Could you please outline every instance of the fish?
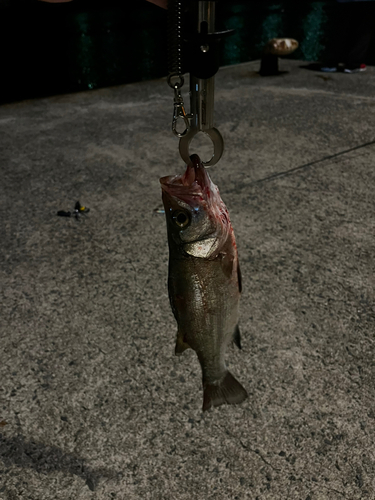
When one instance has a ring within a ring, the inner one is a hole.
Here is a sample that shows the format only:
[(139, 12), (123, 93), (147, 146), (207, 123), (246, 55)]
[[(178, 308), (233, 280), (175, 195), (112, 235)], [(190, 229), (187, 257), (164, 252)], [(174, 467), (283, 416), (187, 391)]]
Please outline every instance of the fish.
[(169, 252), (168, 287), (170, 304), (178, 326), (175, 350), (176, 356), (181, 354), (190, 347), (196, 352), (202, 371), (203, 395), (203, 411), (224, 404), (238, 404), (244, 401), (248, 395), (246, 390), (229, 371), (225, 363), (225, 357), (228, 346), (232, 341), (241, 349), (240, 331), (238, 326), (239, 306), (242, 285), (235, 237), (227, 209), (220, 196), (218, 188), (211, 180), (198, 155), (193, 154), (184, 174), (161, 177), (162, 198), (166, 216)]

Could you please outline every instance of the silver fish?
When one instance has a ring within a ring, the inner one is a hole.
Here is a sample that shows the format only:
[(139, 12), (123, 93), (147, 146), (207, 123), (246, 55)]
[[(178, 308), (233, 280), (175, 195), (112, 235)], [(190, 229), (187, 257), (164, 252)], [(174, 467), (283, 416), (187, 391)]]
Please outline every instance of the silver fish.
[(197, 155), (193, 155), (184, 175), (169, 176), (161, 178), (162, 196), (166, 215), (169, 250), (169, 266), (168, 287), (171, 306), (178, 325), (175, 353), (179, 355), (190, 346), (197, 354), (202, 370), (204, 396), (203, 401), (203, 412), (213, 406), (218, 406), (224, 403), (233, 404), (241, 403), (247, 396), (247, 392), (228, 370), (225, 363), (225, 354), (229, 343), (233, 341), (241, 348), (238, 324), (239, 303), (241, 291), (241, 277), (238, 261), (236, 242), (227, 209), (220, 197), (217, 186), (213, 183)]

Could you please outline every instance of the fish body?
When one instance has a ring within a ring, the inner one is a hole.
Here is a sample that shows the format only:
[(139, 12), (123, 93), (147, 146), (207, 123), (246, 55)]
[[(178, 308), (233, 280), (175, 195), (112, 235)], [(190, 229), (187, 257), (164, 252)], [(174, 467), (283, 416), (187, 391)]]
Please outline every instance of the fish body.
[(227, 369), (225, 362), (225, 356), (228, 345), (233, 340), (240, 348), (240, 336), (238, 326), (239, 303), (241, 291), (241, 281), (235, 237), (226, 207), (222, 201), (217, 187), (213, 183), (197, 155), (193, 155), (184, 175), (163, 177), (161, 183), (167, 223), (169, 250), (169, 266), (168, 285), (170, 302), (178, 327), (175, 353), (180, 354), (189, 347), (196, 352), (201, 366), (204, 392), (203, 410), (225, 403), (233, 404), (242, 402), (247, 396), (246, 391)]

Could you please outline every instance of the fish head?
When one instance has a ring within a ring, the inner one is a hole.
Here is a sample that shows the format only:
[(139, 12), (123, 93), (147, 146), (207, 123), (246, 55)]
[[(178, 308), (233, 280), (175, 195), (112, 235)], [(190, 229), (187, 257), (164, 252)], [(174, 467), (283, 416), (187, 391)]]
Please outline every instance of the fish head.
[(160, 180), (169, 236), (172, 241), (186, 253), (195, 257), (207, 258), (211, 259), (216, 257), (232, 232), (232, 228), (227, 210), (221, 199), (218, 188), (211, 180), (207, 171), (197, 155), (192, 155), (189, 163), (184, 174), (164, 177)]

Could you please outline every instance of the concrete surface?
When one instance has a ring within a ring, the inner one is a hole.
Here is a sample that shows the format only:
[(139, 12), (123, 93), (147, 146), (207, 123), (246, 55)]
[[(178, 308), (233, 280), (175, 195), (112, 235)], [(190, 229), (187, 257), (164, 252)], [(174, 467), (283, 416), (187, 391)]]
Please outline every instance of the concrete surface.
[[(244, 284), (241, 308), (242, 352), (231, 348), (228, 357), (229, 366), (251, 395), (243, 405), (232, 407), (224, 406), (202, 414), (201, 372), (195, 353), (187, 351), (180, 359), (174, 356), (175, 323), (168, 302), (166, 285), (168, 252), (164, 217), (153, 212), (162, 203), (158, 177), (183, 170), (175, 139), (170, 132), (173, 95), (164, 80), (5, 105), (0, 108), (1, 166), (1, 205), (0, 500), (176, 499), (327, 500), (375, 499), (374, 295), (375, 67), (357, 75), (335, 74), (329, 76), (301, 69), (299, 61), (282, 61), (283, 75), (266, 79), (258, 76), (259, 61), (222, 69), (217, 77), (216, 112), (218, 126), (227, 142), (225, 156), (211, 172), (229, 209), (237, 237)], [(77, 200), (91, 209), (83, 221), (55, 216), (58, 210), (71, 210)]]

